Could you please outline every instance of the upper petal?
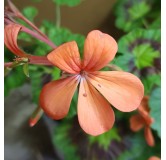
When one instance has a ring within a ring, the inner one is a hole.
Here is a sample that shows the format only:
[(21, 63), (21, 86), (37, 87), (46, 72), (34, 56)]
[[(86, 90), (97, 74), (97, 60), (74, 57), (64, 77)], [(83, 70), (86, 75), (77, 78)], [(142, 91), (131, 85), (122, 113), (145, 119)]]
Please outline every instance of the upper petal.
[(88, 79), (103, 96), (116, 108), (121, 111), (125, 112), (129, 112), (134, 110), (139, 107), (140, 104), (144, 94), (144, 89), (143, 85), (139, 79), (134, 75), (130, 73), (119, 71), (108, 71), (104, 72), (95, 72), (88, 75), (89, 78)]
[(100, 95), (98, 91), (90, 84), (89, 85), (85, 79), (82, 79), (80, 85), (78, 103), (78, 118), (80, 125), (85, 132), (89, 134), (94, 136), (99, 135), (111, 129), (114, 123), (115, 117), (114, 118), (114, 113), (108, 102), (104, 99), (102, 95)]
[(97, 30), (94, 30), (89, 33), (85, 41), (84, 50), (83, 66), (84, 70), (90, 71), (94, 71), (99, 70), (102, 68), (109, 62), (113, 59), (118, 49), (118, 48), (116, 41), (110, 36), (111, 35), (105, 34)]
[(75, 91), (78, 84), (78, 80), (77, 76), (74, 76), (70, 77), (54, 81), (51, 82), (47, 84), (43, 87), (41, 92), (40, 95), (40, 105), (46, 113), (47, 115), (56, 120), (61, 119), (66, 116), (69, 110), (70, 104)]
[(69, 73), (78, 73), (80, 71), (81, 65), (80, 57), (78, 49), (78, 47), (75, 41), (71, 41), (73, 42), (68, 42), (61, 45), (57, 48), (55, 49), (47, 55), (48, 60), (56, 66), (58, 66), (60, 69)]
[(29, 55), (27, 54), (22, 50), (18, 47), (17, 40), (18, 34), (21, 29), (21, 25), (15, 24), (10, 24), (6, 26), (5, 25), (4, 34), (4, 41), (7, 48), (17, 56), (22, 57), (28, 57)]

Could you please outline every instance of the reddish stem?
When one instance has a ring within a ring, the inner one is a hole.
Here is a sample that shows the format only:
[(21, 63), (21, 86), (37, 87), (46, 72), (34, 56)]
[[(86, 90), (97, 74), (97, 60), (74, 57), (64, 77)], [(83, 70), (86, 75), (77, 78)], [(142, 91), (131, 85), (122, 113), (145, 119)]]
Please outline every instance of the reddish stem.
[[(49, 61), (48, 60), (46, 56), (36, 56), (33, 55), (29, 56), (28, 60), (29, 58), (29, 62), (27, 63), (31, 64), (42, 65), (53, 66), (53, 64)], [(6, 62), (5, 64), (4, 62), (4, 67), (10, 67), (8, 68), (12, 67), (13, 63), (14, 62)]]
[(37, 56), (31, 55), (29, 58), (30, 62), (29, 60), (29, 64), (33, 64), (44, 65), (50, 65), (48, 66), (52, 65), (50, 66), (54, 65), (49, 61), (48, 60), (46, 56)]
[(50, 40), (45, 38), (41, 36), (37, 33), (23, 26), (22, 25), (21, 31), (25, 32), (40, 40), (44, 42), (50, 46), (55, 49), (56, 48), (56, 44), (55, 46), (54, 43), (50, 41)]
[(9, 67), (14, 63), (12, 62), (6, 62), (5, 64), (4, 62), (4, 67)]
[(42, 36), (48, 40), (50, 39), (38, 29), (34, 24), (21, 14), (22, 15), (19, 15), (17, 16), (28, 24)]

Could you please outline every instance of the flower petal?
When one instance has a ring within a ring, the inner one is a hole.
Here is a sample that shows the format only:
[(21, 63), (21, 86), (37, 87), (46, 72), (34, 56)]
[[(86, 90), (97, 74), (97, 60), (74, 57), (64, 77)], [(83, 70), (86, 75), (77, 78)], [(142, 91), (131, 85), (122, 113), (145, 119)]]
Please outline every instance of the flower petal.
[(70, 77), (54, 81), (51, 82), (45, 85), (42, 90), (40, 94), (40, 105), (46, 113), (47, 115), (56, 120), (61, 119), (66, 116), (69, 110), (70, 104), (75, 91), (78, 84), (78, 80), (77, 76), (73, 76), (71, 77)]
[(139, 131), (142, 127), (143, 129), (144, 124), (145, 126), (145, 121), (144, 120), (141, 116), (137, 114), (138, 115), (133, 115), (130, 119), (130, 126), (131, 130), (137, 132), (135, 131)]
[(99, 135), (107, 131), (112, 128), (115, 119), (113, 110), (112, 109), (109, 104), (90, 83), (89, 85), (85, 79), (82, 79), (80, 85), (79, 95), (78, 102), (78, 118), (80, 125), (85, 132), (89, 134), (94, 136)]
[(139, 111), (144, 113), (144, 112), (148, 114), (150, 111), (149, 104), (148, 106), (149, 96), (144, 96), (138, 109)]
[(110, 35), (106, 34), (103, 33), (97, 30), (94, 30), (89, 33), (85, 41), (84, 50), (83, 66), (84, 70), (91, 71), (96, 71), (101, 69), (102, 68), (109, 62), (113, 59), (118, 49), (117, 43), (116, 42)]
[(80, 71), (81, 65), (80, 57), (78, 49), (78, 47), (75, 41), (71, 41), (73, 42), (68, 42), (63, 44), (57, 48), (52, 51), (52, 52), (47, 55), (48, 60), (56, 66), (57, 66), (64, 71), (68, 72), (69, 73), (78, 73)]
[(28, 57), (29, 55), (27, 54), (19, 48), (17, 44), (17, 40), (18, 34), (21, 29), (21, 25), (15, 24), (10, 24), (6, 26), (5, 25), (4, 34), (4, 41), (7, 48), (17, 56), (22, 57)]
[(154, 147), (155, 143), (153, 135), (150, 127), (146, 126), (148, 127), (145, 127), (144, 133), (147, 144), (152, 147), (153, 145)]
[(149, 160), (161, 160), (161, 159), (155, 156), (153, 156), (148, 159)]
[(134, 110), (139, 107), (140, 104), (144, 94), (144, 89), (143, 85), (139, 79), (137, 77), (130, 73), (119, 71), (108, 71), (104, 72), (95, 72), (90, 74), (89, 73), (87, 77), (89, 77), (88, 79), (103, 96), (116, 108), (121, 111), (125, 112), (129, 112)]

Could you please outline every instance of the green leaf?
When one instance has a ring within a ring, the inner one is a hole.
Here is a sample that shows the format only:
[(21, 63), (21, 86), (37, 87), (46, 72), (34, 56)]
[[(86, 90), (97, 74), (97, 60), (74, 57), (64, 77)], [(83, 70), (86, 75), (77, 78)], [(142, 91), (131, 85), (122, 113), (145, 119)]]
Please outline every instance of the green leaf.
[(45, 84), (50, 82), (50, 81), (54, 80), (52, 74), (52, 73), (56, 71), (52, 71), (55, 69), (57, 71), (54, 66), (54, 68), (52, 68), (43, 66), (37, 65), (39, 66), (31, 65), (29, 67), (30, 73), (30, 77), (32, 89), (32, 98), (33, 96), (32, 100), (36, 103), (38, 104), (40, 92), (41, 92), (42, 88)]
[(160, 49), (161, 30), (160, 29), (150, 30), (139, 29), (135, 29), (135, 30), (125, 35), (119, 39), (118, 43), (119, 49), (118, 47), (118, 52), (122, 53), (126, 53), (133, 54), (133, 49), (138, 46), (144, 44), (150, 44), (151, 47), (155, 50), (159, 51)]
[(150, 25), (149, 28), (154, 29), (160, 29), (161, 27), (161, 15), (160, 15), (155, 19), (154, 20)]
[(143, 69), (141, 68), (152, 66), (153, 64), (154, 59), (159, 57), (160, 55), (159, 51), (156, 51), (152, 48), (151, 48), (150, 44), (143, 44), (138, 46), (137, 46), (133, 49), (133, 53), (135, 57), (135, 63), (138, 69)]
[(32, 40), (32, 36), (31, 36), (28, 34), (24, 32), (20, 32), (18, 36), (18, 37), (19, 40), (23, 40), (29, 42), (33, 41)]
[(159, 86), (161, 86), (161, 75), (157, 74), (153, 74), (153, 75), (148, 76), (142, 79), (142, 83), (144, 84), (145, 95), (149, 95), (154, 87)]
[(125, 143), (129, 144), (128, 145), (128, 148), (124, 150), (124, 152), (120, 154), (118, 158), (116, 159), (119, 160), (146, 160), (153, 155), (160, 156), (160, 144), (159, 140), (158, 143), (157, 141), (155, 147), (152, 148), (147, 145), (145, 140), (143, 136), (143, 132), (139, 133), (136, 133), (132, 135), (127, 135), (125, 138)]
[[(142, 68), (154, 65), (154, 60), (159, 57), (160, 57), (160, 45), (161, 31), (156, 29), (154, 30), (135, 29), (135, 30), (126, 35), (123, 36), (118, 42), (119, 49), (118, 50), (119, 53), (122, 53), (122, 55), (126, 56), (129, 54), (131, 54), (133, 56), (132, 60), (135, 65), (138, 69), (142, 69)], [(129, 63), (128, 66), (130, 65)]]
[(128, 12), (131, 17), (132, 20), (134, 20), (142, 17), (148, 13), (150, 9), (150, 6), (144, 1), (133, 5), (132, 7), (128, 9)]
[(151, 94), (149, 102), (150, 110), (150, 114), (153, 119), (154, 119), (154, 123), (151, 126), (153, 129), (157, 131), (159, 137), (161, 138), (161, 88), (157, 87), (159, 88), (154, 89), (152, 93)]
[(148, 1), (150, 0), (142, 0), (144, 1), (137, 0), (131, 1), (133, 0), (120, 0), (122, 1), (117, 1), (116, 6), (115, 4), (114, 11), (116, 16), (116, 20), (115, 22), (116, 26), (126, 32), (127, 32), (140, 27), (143, 26), (143, 20), (148, 14), (153, 7), (154, 0)]
[(65, 160), (80, 160), (82, 159), (78, 156), (77, 149), (76, 145), (72, 144), (72, 140), (69, 135), (69, 131), (71, 127), (71, 122), (73, 121), (69, 120), (71, 121), (67, 120), (69, 121), (63, 121), (63, 123), (58, 125), (58, 126), (55, 131), (55, 133), (53, 137), (53, 141), (56, 148), (63, 156)]
[(130, 63), (134, 58), (135, 57), (131, 54), (125, 54), (121, 55), (117, 57), (115, 57), (113, 61), (110, 62), (116, 65), (121, 68), (122, 68), (122, 70), (126, 71), (130, 71), (131, 65), (130, 67)]
[(99, 146), (103, 148), (105, 150), (107, 150), (112, 140), (115, 140), (120, 141), (121, 139), (119, 135), (118, 136), (118, 132), (116, 128), (112, 128), (111, 130), (101, 135), (95, 137), (93, 136), (88, 136), (90, 144), (94, 144), (95, 143), (99, 144)]
[(53, 0), (53, 2), (59, 5), (66, 5), (72, 7), (77, 5), (81, 3), (81, 0)]
[(37, 105), (39, 100), (39, 95), (41, 91), (42, 87), (42, 82), (43, 74), (45, 73), (43, 69), (41, 68), (36, 67), (38, 66), (31, 66), (33, 65), (29, 66), (31, 80), (30, 78), (31, 82), (32, 90), (32, 99)]
[(53, 67), (53, 71), (51, 73), (53, 80), (56, 80), (60, 78), (60, 76), (61, 70), (59, 68), (55, 67)]
[(29, 72), (28, 63), (24, 63), (26, 64), (23, 64), (23, 69), (24, 73), (28, 78), (29, 76)]
[(27, 18), (28, 19), (31, 21), (33, 21), (37, 14), (38, 14), (38, 10), (34, 7), (30, 6), (25, 8), (24, 8), (22, 12), (23, 12), (23, 13)]
[[(72, 41), (76, 41), (78, 45), (81, 56), (82, 55), (84, 44), (85, 38), (86, 37), (80, 34), (76, 34), (72, 33), (69, 29), (61, 27), (62, 28), (55, 27), (55, 25), (54, 24), (47, 21), (44, 21), (43, 24), (44, 28), (43, 26), (42, 28), (48, 37), (58, 46), (66, 42)], [(43, 46), (39, 47), (42, 48), (42, 47)]]
[(5, 83), (4, 84), (4, 95), (7, 96), (9, 94), (10, 90), (18, 87), (22, 85), (26, 82), (26, 77), (23, 72), (22, 70), (22, 66), (17, 66), (19, 67), (16, 67), (13, 69), (12, 70), (4, 79)]

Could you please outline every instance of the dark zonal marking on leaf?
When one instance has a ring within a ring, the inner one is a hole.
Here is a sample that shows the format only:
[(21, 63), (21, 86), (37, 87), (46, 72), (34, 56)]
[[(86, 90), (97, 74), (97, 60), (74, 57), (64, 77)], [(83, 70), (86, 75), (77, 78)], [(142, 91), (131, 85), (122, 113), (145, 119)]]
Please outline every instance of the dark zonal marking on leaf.
[(140, 72), (141, 76), (145, 77), (150, 76), (150, 75), (159, 73), (159, 69), (158, 71), (155, 67), (146, 67), (140, 70)]
[(130, 53), (137, 45), (148, 43), (150, 43), (154, 50), (159, 50), (160, 52), (161, 48), (161, 44), (159, 42), (148, 39), (144, 39), (138, 38), (140, 39), (137, 39), (133, 42), (130, 44), (129, 49)]
[(160, 58), (155, 58), (154, 61), (154, 65), (157, 69), (161, 71), (161, 58), (159, 57)]
[(87, 97), (87, 94), (85, 93), (82, 95), (85, 97)]
[(132, 5), (132, 1), (128, 1), (128, 2), (124, 4), (124, 8), (126, 12), (124, 12), (124, 14), (126, 21), (130, 20), (130, 16), (128, 12), (128, 9), (132, 7), (133, 3)]

